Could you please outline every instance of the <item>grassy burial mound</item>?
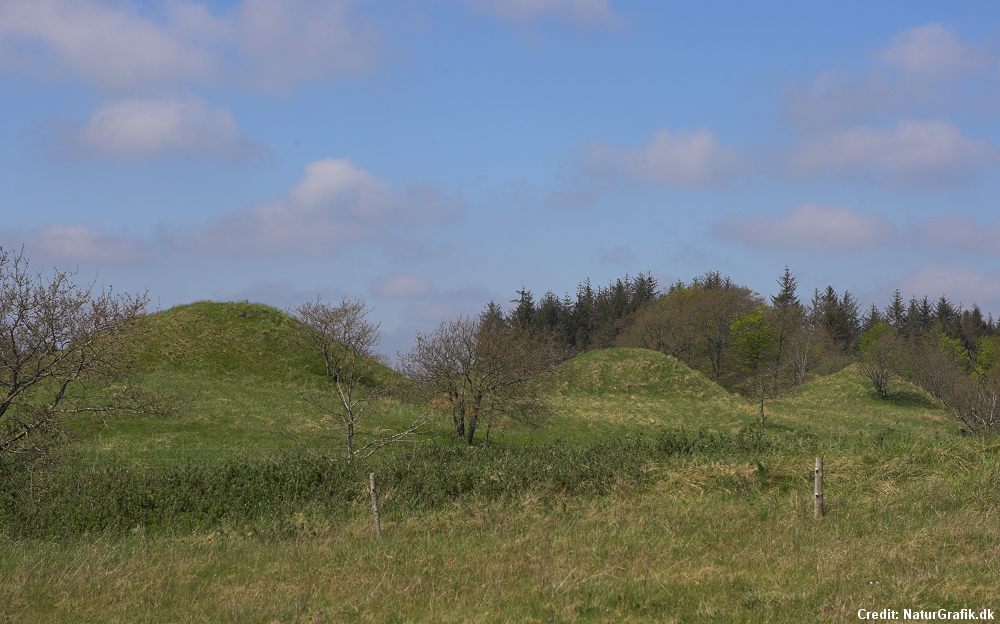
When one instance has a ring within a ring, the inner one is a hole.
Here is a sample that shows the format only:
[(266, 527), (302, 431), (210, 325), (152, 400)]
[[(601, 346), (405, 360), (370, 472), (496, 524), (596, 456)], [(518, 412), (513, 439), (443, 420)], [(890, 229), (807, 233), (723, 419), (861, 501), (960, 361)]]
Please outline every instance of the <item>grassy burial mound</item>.
[(897, 379), (888, 396), (881, 399), (875, 396), (871, 384), (861, 374), (857, 365), (852, 365), (832, 374), (818, 377), (775, 398), (768, 407), (774, 424), (800, 431), (840, 435), (893, 431), (900, 431), (919, 436), (953, 435), (958, 429), (956, 422), (945, 410), (918, 387)]
[[(233, 457), (269, 455), (291, 450), (301, 445), (316, 449), (339, 448), (336, 430), (303, 395), (323, 384), (321, 358), (298, 347), (302, 329), (296, 320), (280, 310), (260, 304), (199, 302), (148, 315), (136, 337), (137, 348), (133, 382), (163, 399), (165, 412), (110, 418), (99, 417), (80, 419), (76, 424), (76, 441), (71, 451), (94, 458), (125, 459), (148, 462), (208, 461)], [(392, 397), (406, 387), (401, 375), (379, 363), (367, 383), (391, 390), (379, 410), (387, 425), (406, 422), (419, 409)]]
[[(172, 308), (147, 316), (140, 337), (138, 367), (145, 371), (179, 371), (217, 376), (253, 377), (259, 380), (285, 381), (302, 380), (322, 375), (322, 363), (318, 357), (296, 348), (302, 329), (296, 320), (283, 311), (263, 304), (203, 301)], [(372, 383), (399, 383), (399, 375), (386, 366), (378, 366)]]
[(729, 430), (741, 427), (749, 421), (751, 409), (739, 398), (671, 356), (650, 350), (631, 348), (614, 348), (587, 352), (563, 363), (551, 377), (552, 392), (550, 400), (555, 412), (563, 419), (574, 421), (584, 430), (594, 432), (625, 428), (639, 431), (643, 428), (682, 427), (694, 429)]

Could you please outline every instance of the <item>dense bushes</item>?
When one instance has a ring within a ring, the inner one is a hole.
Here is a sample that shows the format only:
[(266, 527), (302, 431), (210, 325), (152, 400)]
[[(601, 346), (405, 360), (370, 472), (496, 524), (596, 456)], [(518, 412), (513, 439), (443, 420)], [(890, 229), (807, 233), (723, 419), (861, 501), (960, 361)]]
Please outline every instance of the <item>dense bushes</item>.
[(285, 530), (295, 515), (311, 509), (333, 519), (365, 501), (365, 472), (371, 467), (379, 472), (386, 512), (440, 507), (450, 501), (467, 496), (495, 499), (520, 495), (526, 492), (600, 495), (617, 486), (640, 486), (648, 477), (647, 465), (673, 456), (748, 457), (770, 450), (772, 442), (758, 434), (694, 434), (671, 430), (649, 437), (628, 437), (580, 447), (561, 445), (522, 447), (494, 445), (467, 447), (443, 443), (420, 444), (382, 457), (377, 465), (362, 466), (317, 456), (251, 460), (232, 460), (220, 463), (154, 467), (125, 464), (86, 469), (53, 467), (45, 471), (30, 473), (21, 471), (0, 476), (0, 534), (16, 537), (63, 537), (91, 532), (160, 531), (190, 531), (232, 526), (265, 533)]

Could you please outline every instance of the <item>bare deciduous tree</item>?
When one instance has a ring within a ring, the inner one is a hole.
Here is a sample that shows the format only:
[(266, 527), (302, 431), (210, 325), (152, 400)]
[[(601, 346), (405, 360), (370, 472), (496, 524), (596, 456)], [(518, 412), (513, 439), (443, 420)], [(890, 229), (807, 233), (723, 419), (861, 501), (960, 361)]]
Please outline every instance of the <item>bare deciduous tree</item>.
[(920, 337), (915, 337), (909, 341), (903, 368), (911, 380), (918, 384), (939, 401), (973, 434), (994, 433), (1000, 430), (1000, 364), (995, 349), (987, 349), (985, 344), (979, 346), (978, 362), (970, 367), (969, 355), (960, 341), (949, 338), (943, 334), (931, 334)]
[(105, 412), (135, 408), (134, 396), (126, 389), (113, 390), (108, 382), (118, 379), (124, 372), (129, 346), (124, 334), (146, 310), (147, 295), (120, 295), (111, 291), (95, 292), (93, 285), (77, 286), (74, 273), (55, 269), (47, 272), (31, 270), (23, 251), (16, 252), (0, 249), (0, 460), (25, 449), (44, 450), (42, 442), (68, 417), (87, 412)]
[(379, 340), (379, 325), (368, 321), (369, 308), (363, 300), (344, 297), (338, 305), (329, 305), (319, 300), (299, 306), (293, 314), (303, 327), (301, 347), (321, 356), (326, 380), (332, 389), (332, 400), (327, 392), (314, 393), (306, 397), (314, 405), (343, 425), (345, 433), (346, 455), (349, 462), (360, 456), (365, 459), (386, 445), (401, 441), (419, 429), (426, 421), (421, 417), (404, 430), (387, 436), (376, 436), (359, 447), (356, 443), (359, 425), (368, 415), (369, 409), (385, 396), (384, 382), (375, 378), (378, 367), (378, 361), (374, 350)]
[(899, 369), (898, 359), (900, 348), (899, 340), (891, 326), (886, 323), (878, 323), (865, 332), (860, 339), (860, 346), (861, 356), (859, 362), (860, 369), (863, 375), (872, 383), (874, 391), (879, 398), (885, 398), (888, 393), (888, 384)]
[(536, 382), (539, 376), (554, 365), (558, 358), (552, 339), (543, 333), (513, 327), (506, 321), (485, 316), (478, 318), (464, 317), (443, 323), (430, 334), (418, 334), (415, 347), (411, 352), (402, 356), (404, 371), (416, 384), (447, 403), (456, 435), (472, 445), (481, 420), (486, 422), (488, 438), (496, 418), (504, 417), (534, 423), (544, 416), (546, 407)]

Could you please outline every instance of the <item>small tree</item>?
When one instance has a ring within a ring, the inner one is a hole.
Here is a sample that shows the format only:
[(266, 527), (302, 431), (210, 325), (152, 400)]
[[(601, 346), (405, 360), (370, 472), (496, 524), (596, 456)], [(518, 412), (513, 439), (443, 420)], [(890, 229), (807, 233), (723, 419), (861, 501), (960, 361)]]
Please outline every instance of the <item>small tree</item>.
[(748, 374), (747, 385), (758, 404), (759, 425), (763, 431), (765, 423), (765, 399), (775, 390), (778, 365), (778, 352), (774, 329), (766, 306), (759, 306), (750, 311), (739, 315), (731, 322), (731, 331), (736, 352), (740, 362)]
[(516, 327), (506, 320), (487, 313), (477, 318), (462, 317), (442, 324), (430, 334), (418, 334), (414, 349), (401, 357), (405, 374), (432, 396), (443, 399), (447, 403), (456, 435), (472, 446), (480, 421), (486, 421), (488, 437), (495, 419), (502, 416), (535, 424), (545, 414), (545, 404), (535, 381), (558, 360), (550, 334)]
[(880, 398), (886, 398), (888, 390), (888, 385), (899, 366), (899, 358), (900, 342), (892, 326), (885, 322), (878, 322), (869, 329), (861, 336), (860, 343), (861, 358), (859, 364), (861, 372), (872, 384), (876, 395)]
[(119, 295), (111, 291), (95, 292), (93, 285), (78, 286), (73, 273), (56, 269), (49, 272), (32, 272), (22, 251), (15, 253), (0, 248), (0, 462), (13, 454), (26, 450), (44, 451), (46, 442), (66, 418), (83, 413), (135, 409), (136, 403), (128, 388), (115, 390), (110, 382), (120, 378), (126, 369), (129, 344), (125, 333), (146, 310), (146, 295)]
[(942, 333), (923, 337), (910, 343), (906, 368), (910, 378), (943, 404), (955, 418), (965, 425), (968, 432), (976, 434), (993, 433), (1000, 431), (1000, 364), (996, 338), (985, 338), (977, 344), (975, 357), (971, 357), (961, 342)]
[(387, 444), (400, 441), (420, 428), (425, 422), (420, 418), (403, 431), (387, 436), (376, 437), (360, 448), (356, 444), (358, 428), (363, 419), (367, 419), (368, 411), (386, 392), (375, 377), (378, 366), (374, 350), (379, 340), (379, 326), (367, 319), (370, 310), (364, 300), (345, 298), (337, 305), (329, 305), (319, 300), (299, 306), (293, 316), (302, 323), (301, 347), (322, 357), (325, 378), (332, 392), (323, 392), (306, 397), (317, 407), (344, 427), (347, 461), (352, 462), (359, 454), (365, 459)]

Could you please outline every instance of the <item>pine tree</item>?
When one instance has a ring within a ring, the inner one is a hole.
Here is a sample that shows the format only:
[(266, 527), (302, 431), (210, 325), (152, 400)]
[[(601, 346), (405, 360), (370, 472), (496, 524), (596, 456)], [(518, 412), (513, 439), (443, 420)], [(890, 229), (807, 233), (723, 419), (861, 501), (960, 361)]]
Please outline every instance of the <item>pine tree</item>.
[(872, 303), (862, 320), (861, 326), (862, 332), (866, 332), (873, 327), (884, 321), (883, 317), (875, 303)]
[(523, 287), (516, 292), (519, 298), (511, 301), (511, 303), (517, 304), (511, 313), (511, 322), (514, 327), (521, 329), (526, 329), (530, 327), (536, 311), (533, 296), (531, 292)]
[(543, 296), (539, 302), (533, 318), (533, 326), (543, 329), (550, 330), (554, 330), (560, 322), (560, 316), (561, 300), (552, 292), (548, 290)]
[(906, 322), (906, 312), (900, 291), (897, 288), (894, 292), (892, 300), (886, 309), (885, 315), (886, 319), (892, 326), (898, 330), (903, 330)]
[(579, 351), (583, 351), (589, 349), (591, 345), (595, 326), (595, 296), (589, 278), (584, 282), (578, 285), (577, 296), (573, 309), (573, 322), (576, 332), (574, 344)]
[(918, 310), (919, 326), (922, 334), (927, 332), (933, 327), (934, 316), (933, 309), (926, 294), (920, 302)]
[(857, 301), (849, 291), (845, 291), (843, 296), (840, 301), (838, 320), (840, 324), (838, 331), (842, 346), (845, 350), (849, 350), (853, 348), (858, 337), (860, 326), (858, 305)]
[(506, 321), (502, 307), (493, 300), (490, 300), (486, 307), (480, 314), (480, 319), (483, 324), (493, 327), (497, 327), (503, 325)]
[(902, 333), (906, 336), (917, 336), (921, 335), (920, 311), (918, 301), (912, 296), (907, 307), (905, 326)]
[(772, 305), (777, 309), (785, 310), (791, 307), (801, 305), (796, 294), (797, 285), (797, 281), (787, 265), (781, 277), (778, 278), (779, 290), (778, 294), (771, 297)]
[(935, 310), (935, 320), (939, 330), (951, 338), (957, 338), (959, 331), (955, 308), (952, 304), (943, 294), (938, 301)]

